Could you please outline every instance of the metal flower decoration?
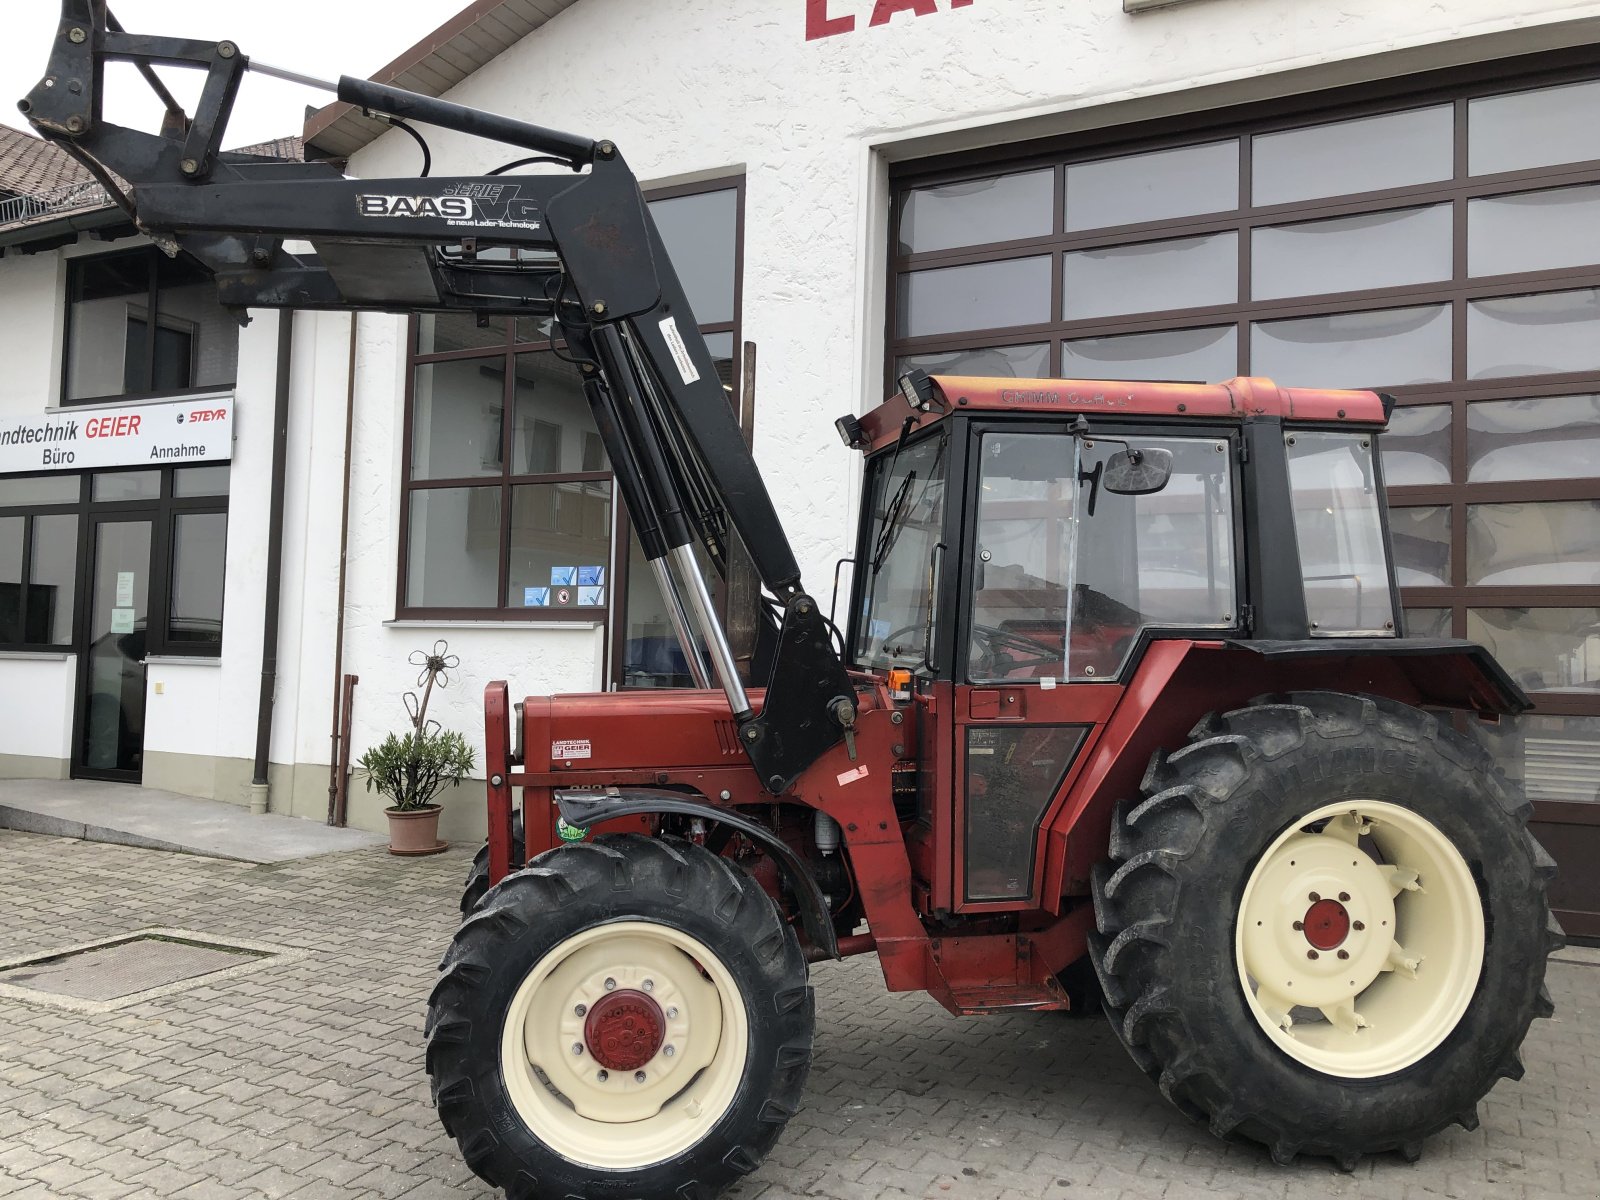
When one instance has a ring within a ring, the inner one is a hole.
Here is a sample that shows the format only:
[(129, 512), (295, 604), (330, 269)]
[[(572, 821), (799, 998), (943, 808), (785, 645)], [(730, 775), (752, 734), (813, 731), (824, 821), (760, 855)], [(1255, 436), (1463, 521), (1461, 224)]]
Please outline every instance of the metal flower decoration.
[(451, 671), (459, 671), (460, 661), (458, 656), (450, 654), (446, 640), (440, 639), (435, 642), (431, 652), (420, 650), (412, 652), (407, 661), (420, 668), (416, 687), (422, 689), (420, 700), (415, 692), (405, 693), (403, 699), (414, 728), (420, 733), (429, 734), (439, 732), (439, 722), (429, 722), (426, 716), (429, 700), (435, 685), (442, 690), (448, 687), (452, 681)]

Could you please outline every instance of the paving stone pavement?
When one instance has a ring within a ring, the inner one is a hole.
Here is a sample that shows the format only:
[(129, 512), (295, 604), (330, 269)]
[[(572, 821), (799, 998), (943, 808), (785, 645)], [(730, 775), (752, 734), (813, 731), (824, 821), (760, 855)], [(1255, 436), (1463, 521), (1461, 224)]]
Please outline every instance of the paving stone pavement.
[[(158, 926), (300, 947), (307, 956), (93, 1017), (0, 999), (0, 1197), (33, 1200), (147, 1198), (182, 1200), (489, 1197), (439, 1128), (428, 1100), (420, 1031), (426, 994), (449, 935), (469, 851), (401, 862), (377, 849), (264, 867), (0, 831), (0, 960)], [(1600, 1196), (1600, 964), (1553, 963), (1550, 977), (1558, 1018), (1537, 1023), (1526, 1047), (1527, 1078), (1500, 1084), (1482, 1107), (1482, 1127), (1439, 1135), (1416, 1166), (1385, 1156), (1346, 1176), (1317, 1161), (1280, 1169), (1255, 1148), (1221, 1144), (1171, 1110), (1099, 1023), (1045, 1013), (957, 1020), (923, 996), (890, 996), (872, 959), (817, 966), (818, 1046), (804, 1106), (765, 1165), (731, 1194), (742, 1200), (905, 1198), (1016, 1200), (1375, 1197), (1390, 1200)]]

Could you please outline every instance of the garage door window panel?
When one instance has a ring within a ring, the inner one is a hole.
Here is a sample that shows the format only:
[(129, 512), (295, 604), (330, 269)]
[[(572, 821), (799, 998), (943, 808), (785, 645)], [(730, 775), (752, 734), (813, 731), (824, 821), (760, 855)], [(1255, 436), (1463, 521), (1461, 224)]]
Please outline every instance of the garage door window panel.
[(1549, 480), (1600, 476), (1600, 395), (1586, 394), (1480, 402), (1467, 405), (1467, 441), (1468, 481), (1472, 483)]
[(1467, 637), (1486, 646), (1526, 692), (1600, 693), (1600, 607), (1485, 607), (1467, 609)]
[(1426, 108), (1255, 136), (1252, 146), (1252, 199), (1258, 208), (1333, 196), (1406, 187), (1447, 180), (1453, 175), (1453, 107), (1441, 105)]
[(1492, 587), (1567, 586), (1600, 587), (1600, 501), (1581, 501), (1468, 505), (1467, 510), (1467, 585)]
[(1055, 170), (1044, 170), (974, 179), (910, 190), (902, 195), (898, 211), (899, 252), (904, 255), (932, 252), (988, 243), (1045, 237), (1054, 232)]
[(1447, 506), (1419, 506), (1415, 507), (1395, 507), (1390, 510), (1391, 535), (1399, 584), (1403, 587), (1448, 586), (1451, 582), (1451, 509)]
[(1202, 382), (1231, 377), (1237, 373), (1237, 351), (1236, 328), (1232, 325), (1215, 328), (1176, 330), (1068, 340), (1063, 343), (1061, 375), (1068, 378), (1145, 380)]
[(1251, 235), (1252, 299), (1265, 300), (1419, 285), (1449, 280), (1452, 272), (1452, 215), (1449, 204), (1255, 228)]
[[(1474, 721), (1468, 724), (1474, 736), (1487, 749), (1514, 785), (1532, 800), (1592, 804), (1600, 800), (1600, 717), (1529, 714), (1503, 718), (1497, 723)], [(1559, 901), (1552, 895), (1553, 906), (1560, 907)]]
[(921, 369), (932, 375), (1026, 378), (1040, 378), (1049, 376), (1049, 344), (1034, 344), (1025, 346), (991, 347), (903, 356), (897, 360), (896, 376), (912, 369)]
[(1449, 405), (1412, 405), (1398, 407), (1392, 415), (1388, 428), (1380, 440), (1385, 479), (1388, 488), (1448, 484), (1451, 478), (1452, 447), (1451, 443), (1452, 411)]
[(1600, 371), (1600, 289), (1587, 289), (1471, 301), (1467, 309), (1468, 375), (1472, 380), (1542, 374)]
[(1468, 236), (1469, 272), (1473, 277), (1554, 270), (1600, 263), (1600, 185), (1588, 185), (1474, 199), (1468, 202)]
[(1232, 211), (1239, 206), (1239, 142), (1235, 139), (1208, 144), (1111, 158), (1067, 166), (1065, 227), (1069, 232), (1164, 221), (1184, 217)]
[(1252, 373), (1269, 377), (1282, 386), (1359, 387), (1437, 383), (1451, 378), (1452, 335), (1449, 306), (1442, 305), (1334, 314), (1256, 324), (1252, 330)]
[(1481, 175), (1524, 170), (1600, 159), (1600, 125), (1594, 118), (1600, 107), (1600, 81), (1581, 82), (1474, 99), (1468, 103), (1468, 159), (1470, 174)]
[(1238, 298), (1238, 235), (1232, 231), (1202, 237), (1143, 242), (1071, 252), (1064, 257), (1063, 316), (1066, 321), (1178, 308), (1196, 308), (1235, 303)]
[(1047, 257), (1030, 257), (910, 272), (901, 276), (900, 335), (907, 337), (922, 337), (968, 330), (1041, 324), (1051, 320), (1051, 260)]

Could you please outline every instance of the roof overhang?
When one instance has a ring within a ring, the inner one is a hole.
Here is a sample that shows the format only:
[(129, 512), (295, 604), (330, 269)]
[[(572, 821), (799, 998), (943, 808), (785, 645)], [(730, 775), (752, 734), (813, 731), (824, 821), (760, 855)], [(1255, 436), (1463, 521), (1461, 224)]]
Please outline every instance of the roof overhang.
[[(433, 97), (439, 97), (578, 0), (474, 0), (467, 7), (371, 76), (372, 80)], [(337, 102), (311, 114), (303, 127), (307, 156), (347, 159), (390, 128), (349, 103)]]

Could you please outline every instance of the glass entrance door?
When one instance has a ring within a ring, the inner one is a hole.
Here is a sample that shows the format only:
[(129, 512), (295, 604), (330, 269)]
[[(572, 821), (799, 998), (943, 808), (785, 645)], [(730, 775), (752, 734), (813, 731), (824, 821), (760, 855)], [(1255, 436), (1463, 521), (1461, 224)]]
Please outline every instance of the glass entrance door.
[(152, 561), (154, 516), (121, 515), (93, 519), (89, 550), (91, 556), (87, 621), (88, 644), (80, 658), (80, 691), (78, 733), (75, 748), (74, 775), (138, 782), (141, 773), (145, 712), (145, 659)]

